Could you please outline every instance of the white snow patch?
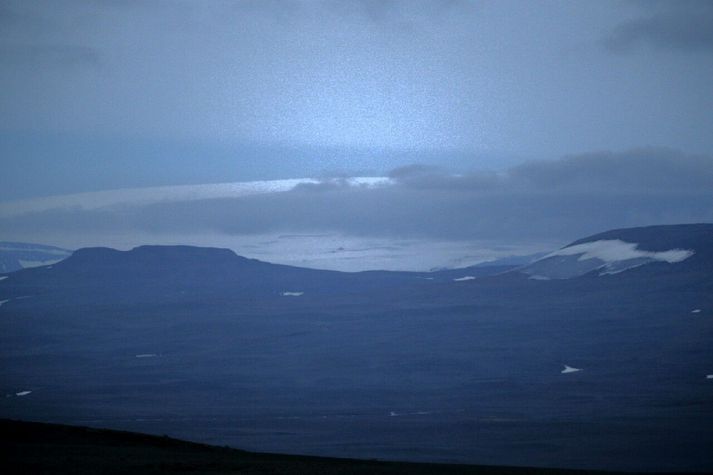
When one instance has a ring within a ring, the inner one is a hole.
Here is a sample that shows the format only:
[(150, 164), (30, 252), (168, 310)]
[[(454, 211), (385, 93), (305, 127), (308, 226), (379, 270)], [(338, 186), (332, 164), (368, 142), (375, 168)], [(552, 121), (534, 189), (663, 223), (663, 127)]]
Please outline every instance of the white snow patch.
[(137, 358), (149, 358), (156, 357), (159, 355), (151, 353), (149, 354), (138, 354), (134, 356)]
[(8, 278), (8, 276), (0, 276), (0, 281), (1, 281)]
[(10, 301), (10, 299), (6, 299), (4, 300), (0, 300), (0, 306), (1, 306), (6, 303)]
[(390, 411), (389, 416), (392, 417), (404, 416), (421, 415), (429, 415), (434, 413), (431, 411), (422, 411), (408, 412), (398, 413), (394, 411)]
[(581, 254), (578, 259), (580, 261), (591, 259), (600, 259), (606, 263), (610, 263), (632, 259), (648, 258), (657, 261), (672, 263), (680, 262), (688, 258), (694, 254), (694, 250), (675, 249), (659, 252), (646, 251), (638, 249), (638, 243), (631, 243), (619, 240), (600, 240), (576, 245), (564, 248), (545, 256), (545, 258), (555, 256), (565, 256)]
[(18, 261), (23, 268), (31, 268), (54, 264), (61, 261), (62, 259), (38, 260), (25, 260), (19, 259)]
[(301, 296), (305, 293), (304, 292), (298, 291), (285, 291), (280, 294), (283, 296), (293, 296), (298, 297), (296, 296)]
[(710, 375), (706, 375), (706, 379), (713, 379), (713, 374), (708, 374)]
[(613, 275), (618, 274), (631, 269), (639, 267), (646, 264), (650, 263), (652, 261), (648, 261), (637, 264), (630, 265), (617, 269), (612, 269), (605, 265), (602, 270), (599, 274), (599, 276), (609, 275)]
[(33, 392), (29, 390), (24, 390), (26, 391), (21, 391), (14, 394), (19, 397), (20, 397), (28, 395)]
[(567, 365), (564, 365), (563, 364), (564, 368), (561, 372), (562, 374), (566, 374), (576, 372), (582, 371), (582, 369), (578, 368), (571, 367)]
[(473, 276), (463, 276), (465, 277), (455, 278), (453, 280), (454, 282), (458, 282), (465, 281), (474, 280), (477, 278)]
[(694, 314), (701, 313), (701, 309), (695, 309), (690, 312)]
[(552, 280), (548, 277), (534, 274), (527, 277), (531, 280), (539, 280), (543, 281)]

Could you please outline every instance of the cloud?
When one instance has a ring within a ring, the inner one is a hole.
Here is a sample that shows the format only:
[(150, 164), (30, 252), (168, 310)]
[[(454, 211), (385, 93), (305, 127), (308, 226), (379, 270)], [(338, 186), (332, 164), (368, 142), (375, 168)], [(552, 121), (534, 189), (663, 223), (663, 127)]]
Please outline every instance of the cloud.
[[(59, 69), (70, 69), (86, 67), (95, 67), (100, 64), (101, 56), (99, 50), (79, 37), (72, 37), (67, 31), (77, 30), (80, 23), (76, 20), (64, 21), (51, 14), (51, 5), (31, 2), (20, 2), (9, 0), (0, 6), (0, 64), (8, 68), (27, 68), (29, 74), (36, 74), (38, 69), (54, 68)], [(70, 3), (66, 6), (71, 10), (76, 6)]]
[[(676, 146), (699, 151), (710, 150), (710, 62), (700, 57), (679, 69), (677, 55), (660, 56), (655, 66), (670, 72), (652, 78), (649, 61), (612, 62), (612, 57), (586, 52), (566, 56), (561, 53), (574, 45), (593, 43), (629, 15), (626, 3), (593, 2), (584, 9), (580, 3), (459, 0), (322, 1), (318, 0), (92, 1), (6, 0), (0, 3), (0, 54), (5, 66), (0, 72), (1, 130), (33, 134), (33, 142), (58, 135), (88, 144), (86, 156), (61, 149), (50, 158), (22, 143), (6, 153), (7, 161), (21, 169), (26, 157), (90, 169), (95, 157), (109, 154), (99, 142), (105, 139), (134, 146), (143, 140), (147, 164), (173, 151), (152, 149), (154, 144), (194, 148), (203, 144), (239, 147), (255, 144), (287, 148), (314, 147), (384, 150), (451, 151), (472, 155), (489, 166), (498, 159), (488, 157), (553, 155), (598, 147), (623, 149), (641, 143)], [(191, 169), (202, 169), (203, 155), (198, 158), (180, 159), (153, 183), (186, 183), (171, 177), (173, 169), (188, 161)], [(236, 153), (234, 170), (266, 169), (259, 160)], [(354, 170), (346, 158), (331, 162), (328, 167)], [(301, 176), (262, 172), (249, 177)], [(134, 186), (138, 183), (115, 182), (113, 186)], [(664, 7), (652, 8), (649, 13), (668, 12)], [(93, 177), (76, 181), (93, 184)]]
[(275, 233), (338, 233), (348, 236), (397, 239), (448, 240), (493, 240), (505, 243), (551, 240), (565, 241), (613, 228), (668, 223), (713, 221), (713, 159), (665, 149), (640, 149), (620, 153), (606, 152), (567, 157), (559, 160), (530, 162), (498, 174), (479, 173), (451, 175), (441, 170), (419, 166), (393, 170), (389, 181), (383, 180), (375, 187), (346, 180), (331, 180), (320, 183), (305, 183), (285, 191), (208, 197), (198, 194), (184, 200), (157, 199), (151, 202), (121, 203), (91, 209), (80, 207), (49, 207), (0, 219), (0, 228), (20, 233), (50, 236), (54, 233), (131, 234), (180, 237), (198, 233), (233, 236), (244, 236)]
[(619, 152), (602, 151), (568, 156), (557, 160), (532, 160), (512, 167), (503, 173), (477, 173), (453, 175), (438, 167), (419, 165), (406, 166), (391, 170), (390, 178), (408, 188), (437, 188), (445, 190), (486, 191), (507, 193), (514, 192), (543, 193), (570, 192), (627, 193), (649, 192), (654, 189), (660, 192), (698, 191), (705, 192), (713, 190), (713, 162), (709, 156), (688, 154), (669, 148), (648, 147)]
[(440, 16), (459, 9), (472, 10), (477, 2), (465, 0), (327, 0), (319, 3), (321, 7), (326, 7), (337, 14), (348, 16), (362, 16), (377, 24), (393, 25), (398, 24), (413, 26), (424, 21), (432, 22)]
[(627, 52), (645, 44), (653, 48), (693, 52), (700, 52), (713, 53), (713, 3), (708, 0), (669, 0), (665, 1), (641, 3), (650, 11), (647, 15), (621, 23), (605, 38), (604, 44), (606, 48), (615, 53)]
[(639, 148), (622, 153), (600, 152), (577, 155), (553, 161), (533, 161), (514, 167), (509, 173), (511, 179), (515, 182), (535, 189), (612, 192), (643, 192), (662, 193), (694, 190), (704, 192), (713, 190), (713, 162), (709, 156), (685, 154), (669, 148)]
[(49, 44), (30, 44), (12, 43), (0, 45), (0, 63), (8, 67), (28, 66), (42, 69), (49, 67), (63, 68), (94, 67), (100, 65), (101, 59), (100, 53), (96, 49), (86, 46)]
[(0, 31), (6, 31), (9, 29), (34, 29), (48, 25), (43, 21), (42, 17), (24, 8), (19, 4), (8, 1), (0, 5)]

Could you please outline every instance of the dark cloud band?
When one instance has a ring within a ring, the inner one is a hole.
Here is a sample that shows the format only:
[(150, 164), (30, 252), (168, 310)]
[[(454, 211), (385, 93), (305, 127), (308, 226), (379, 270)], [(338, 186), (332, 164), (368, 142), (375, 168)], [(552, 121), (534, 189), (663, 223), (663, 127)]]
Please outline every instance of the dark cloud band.
[(394, 170), (391, 185), (371, 187), (355, 186), (339, 180), (297, 186), (292, 191), (228, 198), (113, 206), (93, 210), (71, 209), (52, 209), (5, 218), (0, 223), (4, 228), (47, 235), (57, 232), (131, 232), (178, 236), (195, 232), (235, 235), (270, 233), (292, 233), (336, 232), (357, 236), (453, 240), (474, 239), (504, 240), (567, 239), (611, 228), (653, 224), (713, 221), (713, 158), (690, 155), (666, 149), (642, 149), (619, 153), (601, 153), (570, 157), (553, 161), (530, 162), (513, 168), (502, 174), (482, 174), (450, 175), (437, 169), (417, 166)]

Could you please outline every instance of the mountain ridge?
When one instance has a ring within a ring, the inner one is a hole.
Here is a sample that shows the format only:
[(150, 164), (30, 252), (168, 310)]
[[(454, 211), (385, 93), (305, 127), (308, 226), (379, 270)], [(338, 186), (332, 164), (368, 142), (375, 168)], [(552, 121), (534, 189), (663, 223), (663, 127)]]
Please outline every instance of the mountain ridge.
[(595, 234), (575, 241), (518, 270), (534, 279), (566, 279), (591, 274), (603, 276), (618, 274), (657, 263), (663, 263), (671, 265), (670, 269), (681, 271), (705, 270), (713, 267), (713, 224), (702, 223), (698, 224), (664, 225), (618, 229)]

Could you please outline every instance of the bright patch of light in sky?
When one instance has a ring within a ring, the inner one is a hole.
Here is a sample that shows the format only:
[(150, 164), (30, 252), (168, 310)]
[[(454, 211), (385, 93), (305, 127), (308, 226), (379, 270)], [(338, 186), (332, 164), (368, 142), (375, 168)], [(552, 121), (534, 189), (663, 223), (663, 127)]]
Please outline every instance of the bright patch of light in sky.
[(376, 173), (404, 164), (394, 157), (404, 151), (419, 151), (418, 160), (442, 166), (498, 167), (505, 160), (561, 157), (596, 150), (617, 150), (645, 146), (671, 147), (706, 154), (713, 148), (713, 94), (713, 43), (708, 32), (713, 12), (709, 2), (545, 2), (456, 0), (318, 1), (45, 2), (37, 0), (3, 1), (2, 67), (0, 73), (0, 151), (4, 159), (0, 194), (11, 198), (141, 186), (225, 181), (313, 176), (316, 170), (345, 170), (350, 174), (365, 174), (364, 163)]

